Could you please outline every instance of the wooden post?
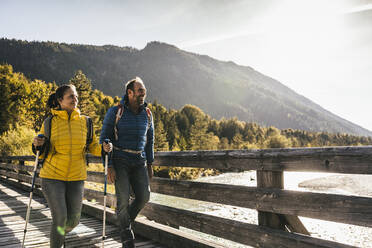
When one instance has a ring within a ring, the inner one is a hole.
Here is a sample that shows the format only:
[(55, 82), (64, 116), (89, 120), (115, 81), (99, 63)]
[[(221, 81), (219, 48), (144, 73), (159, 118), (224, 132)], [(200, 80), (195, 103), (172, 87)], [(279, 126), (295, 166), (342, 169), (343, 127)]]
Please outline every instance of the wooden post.
[[(7, 162), (8, 164), (12, 164), (12, 160), (8, 160)], [(7, 173), (10, 171), (11, 171), (8, 167), (6, 170)], [(6, 176), (7, 181), (9, 178), (9, 176), (7, 175)]]
[[(279, 171), (263, 171), (257, 170), (257, 187), (260, 188), (276, 188), (283, 189), (284, 187), (284, 181), (283, 172)], [(285, 222), (283, 220), (280, 215), (273, 213), (268, 212), (258, 211), (258, 223), (259, 225), (273, 228), (282, 230), (286, 230), (285, 226)]]
[[(19, 165), (24, 165), (25, 163), (25, 161), (23, 160), (19, 160)], [(14, 171), (18, 174), (20, 174), (20, 170), (18, 169), (17, 169)], [(23, 181), (19, 179), (18, 180), (19, 183)]]
[[(258, 225), (265, 226), (277, 229), (289, 231), (303, 234), (310, 235), (310, 234), (299, 218), (297, 216), (278, 214), (260, 211), (258, 211)], [(257, 170), (257, 188), (275, 188), (284, 189), (284, 179), (283, 172), (279, 171), (261, 171)]]

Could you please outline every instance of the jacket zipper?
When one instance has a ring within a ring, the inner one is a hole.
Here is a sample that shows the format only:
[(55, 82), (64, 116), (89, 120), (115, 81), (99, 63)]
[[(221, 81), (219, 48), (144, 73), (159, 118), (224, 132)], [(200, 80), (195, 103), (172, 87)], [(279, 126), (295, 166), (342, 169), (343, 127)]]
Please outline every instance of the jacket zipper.
[(139, 141), (140, 133), (140, 129), (138, 125), (138, 118), (139, 114), (136, 114), (135, 117), (136, 121), (137, 135), (137, 139), (136, 137), (137, 141), (136, 150), (139, 150)]
[(71, 115), (69, 115), (68, 120), (69, 133), (70, 139), (70, 144), (69, 161), (67, 171), (66, 177), (66, 181), (68, 181), (68, 176), (70, 172), (72, 159), (72, 140), (71, 123), (70, 121)]

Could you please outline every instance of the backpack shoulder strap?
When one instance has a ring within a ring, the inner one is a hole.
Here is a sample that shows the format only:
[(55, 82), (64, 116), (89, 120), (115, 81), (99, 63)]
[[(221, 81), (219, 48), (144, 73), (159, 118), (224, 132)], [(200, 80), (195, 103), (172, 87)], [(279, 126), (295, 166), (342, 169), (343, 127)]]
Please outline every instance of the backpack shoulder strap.
[(51, 129), (51, 126), (53, 115), (49, 115), (44, 121), (43, 123), (44, 127), (44, 135), (46, 138), (46, 145), (44, 155), (44, 159), (40, 162), (41, 166), (43, 164), (45, 159), (47, 158), (50, 148)]
[(89, 166), (89, 159), (88, 154), (89, 150), (89, 146), (92, 142), (93, 140), (93, 123), (92, 119), (88, 116), (84, 116), (86, 121), (87, 134), (86, 139), (85, 151), (86, 165)]
[(116, 114), (114, 129), (115, 140), (118, 140), (118, 135), (117, 124), (118, 122), (121, 118), (123, 114), (124, 110), (124, 106), (121, 104), (119, 104), (118, 107)]
[(93, 139), (93, 123), (92, 119), (88, 116), (85, 116), (86, 120), (87, 132), (87, 136), (86, 145), (87, 147), (92, 143)]
[(44, 120), (43, 125), (44, 123), (44, 136), (49, 140), (50, 140), (51, 134), (51, 124), (53, 116), (54, 115), (50, 115)]

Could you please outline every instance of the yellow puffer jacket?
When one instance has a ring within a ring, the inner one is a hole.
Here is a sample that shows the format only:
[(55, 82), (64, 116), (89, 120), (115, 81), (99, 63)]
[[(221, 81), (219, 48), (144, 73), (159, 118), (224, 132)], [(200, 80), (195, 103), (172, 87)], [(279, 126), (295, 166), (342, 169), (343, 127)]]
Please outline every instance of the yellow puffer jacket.
[[(66, 111), (53, 109), (52, 113), (54, 116), (51, 123), (50, 138), (51, 145), (46, 159), (40, 172), (40, 177), (44, 178), (61, 180), (66, 181), (72, 181), (85, 180), (87, 177), (85, 153), (85, 148), (87, 136), (87, 131), (86, 118), (80, 115), (80, 111), (76, 109), (71, 113), (70, 118)], [(97, 156), (101, 156), (101, 149), (93, 130), (93, 140), (89, 147), (89, 152)], [(42, 126), (41, 133), (44, 134), (44, 126)]]

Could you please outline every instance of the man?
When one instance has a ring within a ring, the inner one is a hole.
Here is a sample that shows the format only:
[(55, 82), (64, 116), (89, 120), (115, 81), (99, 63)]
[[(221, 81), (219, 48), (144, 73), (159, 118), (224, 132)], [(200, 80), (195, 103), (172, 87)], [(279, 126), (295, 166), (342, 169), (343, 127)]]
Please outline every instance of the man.
[[(149, 179), (153, 177), (152, 163), (154, 159), (154, 132), (152, 115), (145, 102), (146, 90), (144, 83), (139, 77), (137, 77), (127, 82), (125, 86), (125, 94), (119, 106), (111, 107), (108, 111), (104, 119), (100, 140), (100, 144), (107, 138), (111, 140), (114, 146), (113, 153), (109, 162), (108, 171), (108, 182), (115, 183), (117, 202), (116, 212), (119, 222), (121, 240), (124, 248), (131, 248), (135, 247), (132, 226), (136, 217), (140, 211), (149, 200), (150, 192)], [(132, 187), (136, 199), (129, 204), (130, 193)]]

